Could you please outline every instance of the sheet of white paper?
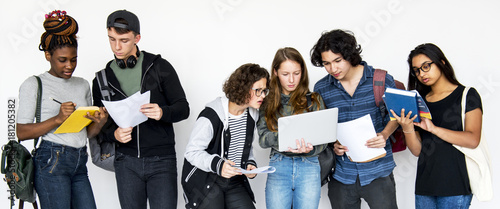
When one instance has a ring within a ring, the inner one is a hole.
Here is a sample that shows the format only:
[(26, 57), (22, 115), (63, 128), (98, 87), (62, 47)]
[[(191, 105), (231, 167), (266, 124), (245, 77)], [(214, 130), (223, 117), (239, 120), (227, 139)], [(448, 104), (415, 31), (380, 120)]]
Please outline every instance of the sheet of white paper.
[(150, 90), (142, 94), (138, 92), (130, 96), (125, 99), (118, 101), (106, 101), (102, 100), (102, 102), (106, 108), (109, 114), (115, 122), (119, 127), (124, 128), (133, 127), (147, 120), (147, 116), (140, 112), (140, 108), (142, 105), (150, 103)]
[(350, 157), (352, 161), (357, 162), (363, 162), (369, 160), (386, 153), (385, 148), (369, 148), (365, 145), (366, 141), (376, 136), (376, 132), (372, 123), (371, 116), (368, 114), (360, 118), (350, 121), (342, 123), (338, 123), (337, 132), (337, 138), (342, 145), (347, 147), (349, 151), (345, 153)]
[(248, 174), (263, 173), (274, 173), (276, 170), (276, 168), (272, 166), (263, 166), (265, 167), (260, 167), (253, 170), (247, 171), (249, 170), (245, 170), (241, 168), (239, 168), (242, 173), (244, 174)]

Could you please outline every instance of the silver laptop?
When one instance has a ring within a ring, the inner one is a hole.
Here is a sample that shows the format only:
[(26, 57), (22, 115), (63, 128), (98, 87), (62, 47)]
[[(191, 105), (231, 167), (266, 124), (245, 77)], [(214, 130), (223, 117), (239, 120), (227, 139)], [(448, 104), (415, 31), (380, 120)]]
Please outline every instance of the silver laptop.
[(296, 139), (300, 140), (304, 137), (305, 142), (314, 145), (324, 144), (336, 141), (338, 116), (338, 108), (333, 108), (316, 111), (278, 118), (278, 131), (279, 151), (287, 151), (289, 146), (293, 149), (297, 149)]

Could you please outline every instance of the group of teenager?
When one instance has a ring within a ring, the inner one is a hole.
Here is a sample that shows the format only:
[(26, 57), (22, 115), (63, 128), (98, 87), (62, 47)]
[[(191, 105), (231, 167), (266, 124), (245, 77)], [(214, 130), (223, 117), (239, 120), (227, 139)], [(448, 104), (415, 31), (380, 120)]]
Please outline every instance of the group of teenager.
[[(276, 52), (269, 71), (256, 64), (245, 64), (236, 69), (223, 84), (224, 95), (206, 104), (195, 122), (185, 152), (181, 178), (186, 208), (254, 208), (255, 198), (249, 183), (257, 174), (241, 172), (258, 168), (253, 152), (252, 141), (257, 140), (262, 148), (270, 148), (269, 165), (276, 167), (276, 172), (267, 174), (265, 193), (266, 206), (270, 209), (319, 208), (321, 190), (320, 167), (318, 156), (328, 145), (312, 145), (305, 139), (296, 139), (296, 147), (280, 152), (278, 148), (278, 118), (330, 108), (339, 108), (338, 122), (346, 122), (369, 114), (378, 136), (366, 140), (366, 147), (386, 149), (385, 157), (364, 163), (353, 162), (345, 155), (350, 149), (337, 142), (333, 143), (336, 164), (328, 185), (328, 195), (332, 208), (359, 208), (363, 198), (371, 208), (397, 208), (395, 184), (393, 170), (395, 166), (389, 137), (400, 125), (403, 130), (408, 148), (418, 159), (415, 193), (415, 208), (469, 208), (472, 197), (464, 155), (452, 145), (474, 148), (479, 144), (482, 120), (482, 104), (478, 92), (472, 88), (467, 94), (465, 124), (460, 120), (463, 87), (455, 77), (453, 68), (443, 53), (436, 45), (428, 43), (417, 46), (408, 56), (408, 88), (417, 90), (423, 97), (432, 115), (432, 120), (424, 118), (417, 124), (410, 112), (389, 110), (396, 120), (392, 120), (376, 106), (373, 91), (374, 68), (361, 59), (361, 47), (351, 31), (333, 30), (323, 33), (310, 52), (312, 65), (325, 68), (328, 74), (315, 83), (313, 91), (309, 90), (309, 78), (305, 60), (296, 49), (289, 47), (281, 48)], [(152, 208), (177, 208), (177, 180), (176, 155), (173, 124), (189, 117), (189, 105), (179, 79), (172, 65), (161, 56), (139, 50), (137, 45), (141, 38), (139, 18), (127, 10), (118, 10), (109, 15), (106, 23), (110, 46), (116, 58), (108, 62), (104, 70), (111, 101), (123, 100), (137, 92), (151, 91), (150, 103), (142, 106), (140, 111), (149, 119), (134, 127), (119, 127), (108, 114), (102, 103), (103, 97), (98, 78), (92, 81), (92, 90), (85, 79), (72, 76), (77, 64), (77, 22), (63, 11), (54, 11), (46, 15), (40, 47), (50, 65), (50, 70), (39, 75), (42, 82), (41, 122), (34, 123), (37, 87), (37, 80), (31, 76), (20, 87), (17, 131), (19, 140), (43, 137), (34, 157), (35, 171), (35, 187), (42, 208), (59, 209), (73, 208), (78, 209), (96, 208), (95, 202), (87, 170), (87, 137), (116, 143), (116, 154), (114, 164), (118, 194), (121, 208), (139, 209)], [(100, 111), (86, 117), (93, 121), (89, 126), (78, 133), (53, 134), (55, 130), (77, 107), (96, 105)], [(387, 73), (384, 87), (395, 87), (394, 78)]]

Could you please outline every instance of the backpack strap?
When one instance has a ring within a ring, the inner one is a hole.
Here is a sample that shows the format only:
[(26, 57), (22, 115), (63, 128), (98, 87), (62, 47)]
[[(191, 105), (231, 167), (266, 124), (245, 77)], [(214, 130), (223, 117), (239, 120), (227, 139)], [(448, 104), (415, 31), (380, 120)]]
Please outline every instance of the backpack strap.
[[(43, 90), (42, 89), (42, 83), (40, 77), (35, 75), (34, 77), (37, 79), (38, 86), (37, 97), (37, 102), (36, 106), (35, 119), (36, 123), (40, 123), (41, 121), (41, 103)], [(34, 142), (33, 155), (38, 143), (41, 138), (41, 136), (35, 139), (34, 138)]]
[(307, 106), (310, 112), (311, 110), (312, 112), (312, 103), (311, 94), (313, 93), (309, 92), (306, 94), (307, 104)]
[(115, 94), (113, 90), (108, 86), (107, 78), (106, 76), (105, 69), (102, 70), (95, 73), (96, 77), (98, 83), (102, 98), (106, 101), (111, 101), (111, 96), (113, 96)]
[(376, 106), (379, 107), (383, 101), (382, 98), (383, 93), (384, 95), (385, 87), (385, 79), (387, 72), (387, 71), (380, 69), (375, 69), (373, 77), (373, 89)]

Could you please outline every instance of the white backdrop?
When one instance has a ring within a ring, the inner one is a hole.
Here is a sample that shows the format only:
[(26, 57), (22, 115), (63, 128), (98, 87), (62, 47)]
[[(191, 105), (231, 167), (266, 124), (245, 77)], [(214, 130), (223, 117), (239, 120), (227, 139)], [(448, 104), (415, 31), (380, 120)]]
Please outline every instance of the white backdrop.
[[(131, 1), (127, 0), (119, 1), (20, 0), (0, 0), (0, 29), (0, 55), (3, 75), (0, 79), (1, 123), (1, 144), (6, 144), (7, 126), (7, 98), (17, 97), (20, 84), (29, 76), (47, 71), (50, 66), (38, 48), (40, 37), (44, 31), (42, 25), (44, 14), (56, 9), (65, 10), (78, 21), (80, 28), (79, 36), (78, 65), (74, 75), (92, 80), (95, 72), (103, 68), (113, 56), (108, 44), (105, 22), (108, 14), (118, 9), (127, 9), (137, 14), (141, 22), (142, 39), (139, 44), (140, 49), (158, 53), (171, 62), (177, 71), (191, 107), (190, 118), (175, 124), (177, 158), (179, 173), (182, 167), (183, 153), (195, 119), (206, 103), (222, 94), (222, 83), (237, 67), (245, 63), (257, 63), (268, 69), (277, 49), (286, 46), (294, 47), (300, 51), (306, 60), (310, 59), (309, 51), (323, 31), (339, 28), (353, 30), (363, 49), (363, 59), (371, 65), (388, 70), (396, 79), (406, 82), (408, 69), (406, 60), (410, 50), (421, 43), (430, 42), (438, 44), (455, 68), (458, 79), (462, 84), (475, 87), (482, 97), (484, 111), (483, 128), (491, 146), (494, 171), (499, 171), (498, 154), (495, 149), (499, 146), (493, 126), (494, 120), (500, 115), (494, 110), (500, 106), (500, 74), (493, 61), (498, 59), (500, 4), (496, 1), (468, 1), (360, 0), (349, 1), (335, 0), (311, 0), (307, 1), (291, 0), (243, 0)], [(407, 151), (394, 154), (397, 166), (394, 172), (396, 178), (398, 203), (400, 208), (414, 208), (414, 183), (416, 168), (416, 158)], [(119, 208), (114, 174), (100, 169), (89, 163), (89, 175), (93, 188), (98, 208)], [(250, 182), (256, 195), (257, 208), (265, 208), (264, 192), (266, 175), (260, 175)], [(324, 69), (313, 67), (308, 60), (311, 86), (327, 73)], [(269, 150), (263, 150), (255, 143), (255, 150), (259, 165), (267, 165)], [(496, 197), (493, 201), (484, 203), (474, 199), (471, 208), (478, 209), (494, 208), (500, 201)], [(0, 182), (0, 208), (8, 208), (7, 185)], [(322, 191), (320, 208), (330, 208), (325, 186)], [(183, 208), (182, 190), (179, 183), (178, 208)], [(498, 174), (494, 172), (494, 187), (499, 188)], [(24, 142), (28, 147), (32, 142)], [(368, 208), (364, 202), (362, 208)]]

